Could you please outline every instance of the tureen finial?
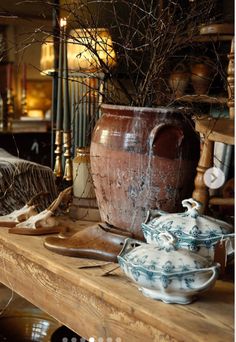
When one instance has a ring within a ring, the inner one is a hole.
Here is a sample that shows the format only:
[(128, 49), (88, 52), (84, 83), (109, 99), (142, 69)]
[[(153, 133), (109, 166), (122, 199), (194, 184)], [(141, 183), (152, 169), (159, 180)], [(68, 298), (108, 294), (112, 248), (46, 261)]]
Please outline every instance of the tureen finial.
[(182, 206), (187, 208), (188, 210), (189, 211), (195, 209), (197, 211), (198, 211), (202, 208), (202, 204), (201, 203), (197, 201), (192, 198), (188, 198), (190, 199), (186, 199), (182, 201)]

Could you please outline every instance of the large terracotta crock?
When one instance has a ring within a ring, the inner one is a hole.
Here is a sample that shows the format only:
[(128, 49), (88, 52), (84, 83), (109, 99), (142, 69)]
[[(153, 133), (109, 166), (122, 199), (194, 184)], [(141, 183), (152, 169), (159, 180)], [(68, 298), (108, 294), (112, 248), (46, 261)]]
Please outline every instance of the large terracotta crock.
[(189, 115), (182, 109), (160, 107), (156, 108), (146, 108), (106, 105), (102, 105), (102, 116), (97, 123), (93, 133), (90, 152), (92, 176), (101, 217), (103, 221), (121, 229), (133, 233), (134, 238), (143, 239), (143, 234), (141, 230), (141, 224), (144, 220), (148, 209), (157, 208), (171, 212), (181, 211), (181, 201), (191, 195), (192, 191), (196, 165), (199, 155), (199, 140), (193, 128)]

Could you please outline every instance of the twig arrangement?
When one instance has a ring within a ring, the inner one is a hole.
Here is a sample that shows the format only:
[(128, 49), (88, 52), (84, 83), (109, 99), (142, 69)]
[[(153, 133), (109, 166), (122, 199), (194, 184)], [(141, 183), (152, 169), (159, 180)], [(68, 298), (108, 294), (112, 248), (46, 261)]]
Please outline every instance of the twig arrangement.
[[(157, 104), (167, 105), (169, 100), (167, 92), (166, 76), (170, 61), (176, 54), (181, 49), (191, 46), (192, 41), (199, 31), (199, 24), (208, 22), (212, 16), (215, 0), (202, 0), (193, 2), (175, 1), (157, 1), (127, 0), (106, 0), (97, 1), (93, 0), (85, 1), (81, 0), (76, 4), (66, 4), (63, 9), (68, 12), (68, 16), (73, 18), (70, 22), (71, 28), (82, 27), (85, 31), (90, 27), (98, 27), (101, 21), (101, 17), (109, 17), (109, 29), (113, 38), (113, 44), (117, 54), (118, 66), (115, 70), (110, 68), (100, 59), (100, 63), (104, 73), (110, 78), (114, 92), (110, 92), (106, 102), (119, 102), (117, 91), (118, 86), (123, 101), (130, 105), (141, 106), (154, 106)], [(88, 46), (96, 56), (99, 60), (99, 57), (91, 46)]]
[[(76, 1), (65, 1), (61, 9), (67, 18), (67, 30), (60, 39), (64, 41), (73, 38), (76, 43), (81, 44), (80, 37), (70, 36), (71, 30), (79, 29), (85, 32), (87, 36), (95, 34), (89, 29), (103, 27), (108, 28), (112, 38), (112, 44), (116, 53), (116, 67), (109, 65), (101, 59), (95, 47), (91, 44), (89, 39), (84, 43), (98, 61), (101, 67), (99, 72), (105, 76), (106, 84), (108, 91), (104, 92), (100, 86), (96, 87), (96, 92), (100, 93), (105, 97), (104, 102), (111, 103), (126, 104), (134, 106), (145, 106), (154, 107), (158, 105), (173, 105), (173, 97), (169, 90), (169, 86), (167, 80), (171, 69), (178, 59), (185, 59), (184, 48), (188, 49), (188, 55), (194, 39), (199, 34), (199, 25), (208, 23), (217, 16), (216, 6), (217, 0), (201, 0), (195, 1), (181, 0), (177, 1), (169, 0), (152, 1), (138, 0), (80, 0)], [(79, 76), (69, 74), (68, 76), (64, 74), (58, 75), (58, 80), (67, 78), (71, 85), (71, 105), (70, 109), (72, 122), (78, 128), (73, 131), (79, 135), (73, 134), (74, 142), (79, 148), (88, 145), (89, 135), (94, 125), (94, 118), (89, 115), (92, 106), (99, 107), (99, 102), (93, 101), (94, 85), (86, 81), (87, 71), (79, 71)], [(56, 163), (57, 175), (61, 176), (63, 172), (61, 165), (62, 161), (62, 131), (67, 132), (69, 127), (65, 130), (62, 123), (56, 130)], [(39, 41), (36, 35), (44, 33), (46, 37), (51, 34), (42, 27), (29, 35), (24, 47)], [(225, 80), (227, 76), (215, 50), (215, 73)], [(60, 6), (55, 5), (55, 1), (47, 1), (46, 5), (58, 13)], [(39, 0), (28, 0), (21, 3), (35, 3), (45, 5), (45, 1)], [(87, 94), (90, 100), (85, 107), (80, 99)], [(54, 40), (59, 42), (60, 34), (59, 30), (53, 32)], [(58, 92), (57, 114), (62, 106), (61, 99)], [(79, 88), (84, 90), (78, 97)], [(103, 79), (99, 79), (99, 83), (104, 84)], [(68, 139), (65, 135), (65, 144)], [(64, 145), (68, 152), (68, 146)], [(96, 113), (100, 112), (95, 108)], [(101, 49), (105, 48), (101, 44)]]

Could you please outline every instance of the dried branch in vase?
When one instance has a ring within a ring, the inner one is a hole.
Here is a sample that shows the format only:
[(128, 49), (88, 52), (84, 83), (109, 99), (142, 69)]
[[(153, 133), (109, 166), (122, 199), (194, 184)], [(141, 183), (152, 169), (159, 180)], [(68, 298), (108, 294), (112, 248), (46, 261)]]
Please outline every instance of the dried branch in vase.
[(167, 90), (166, 73), (168, 70), (170, 59), (181, 49), (190, 46), (194, 38), (199, 32), (199, 24), (209, 22), (213, 12), (216, 1), (212, 0), (203, 0), (191, 3), (187, 1), (168, 1), (165, 5), (160, 1), (150, 2), (138, 0), (134, 1), (126, 0), (112, 1), (85, 1), (81, 0), (76, 4), (66, 4), (63, 9), (68, 12), (69, 17), (73, 18), (70, 22), (71, 29), (79, 27), (84, 29), (87, 33), (89, 27), (100, 27), (106, 23), (112, 36), (114, 48), (116, 52), (118, 65), (115, 69), (110, 68), (99, 56), (93, 46), (87, 46), (98, 59), (105, 74), (109, 77), (110, 81), (109, 95), (106, 102), (123, 102), (126, 104), (137, 106), (154, 106), (161, 103), (166, 106), (170, 101)]

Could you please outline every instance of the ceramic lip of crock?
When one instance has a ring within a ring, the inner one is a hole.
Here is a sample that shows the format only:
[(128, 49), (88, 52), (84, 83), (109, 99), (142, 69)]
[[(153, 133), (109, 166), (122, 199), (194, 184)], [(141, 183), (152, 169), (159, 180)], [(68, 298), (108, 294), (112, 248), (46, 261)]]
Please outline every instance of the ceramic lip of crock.
[(172, 113), (189, 113), (190, 110), (192, 112), (191, 108), (184, 106), (186, 107), (181, 106), (171, 107), (164, 106), (152, 107), (146, 107), (130, 106), (120, 105), (106, 104), (102, 104), (101, 107), (101, 109), (120, 111), (120, 110), (132, 112), (149, 112), (154, 113), (158, 112), (163, 114)]

